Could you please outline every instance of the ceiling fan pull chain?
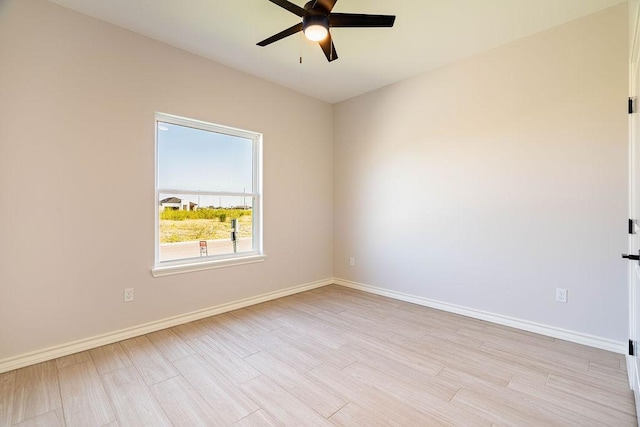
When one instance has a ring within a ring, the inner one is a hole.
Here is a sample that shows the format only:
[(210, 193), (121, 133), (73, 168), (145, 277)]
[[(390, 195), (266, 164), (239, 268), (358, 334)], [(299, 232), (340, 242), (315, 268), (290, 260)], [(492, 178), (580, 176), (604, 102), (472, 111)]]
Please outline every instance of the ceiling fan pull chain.
[(301, 64), (303, 63), (302, 54), (302, 40), (303, 34), (304, 33), (300, 32), (299, 43), (299, 63)]

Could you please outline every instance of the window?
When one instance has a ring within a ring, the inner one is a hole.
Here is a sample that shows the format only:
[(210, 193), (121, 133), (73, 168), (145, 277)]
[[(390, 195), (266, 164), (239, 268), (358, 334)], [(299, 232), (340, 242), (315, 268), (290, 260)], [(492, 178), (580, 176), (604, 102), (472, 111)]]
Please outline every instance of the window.
[(261, 182), (261, 134), (158, 113), (156, 117), (156, 239), (154, 276), (260, 261), (264, 259), (262, 252), (261, 209), (262, 205)]

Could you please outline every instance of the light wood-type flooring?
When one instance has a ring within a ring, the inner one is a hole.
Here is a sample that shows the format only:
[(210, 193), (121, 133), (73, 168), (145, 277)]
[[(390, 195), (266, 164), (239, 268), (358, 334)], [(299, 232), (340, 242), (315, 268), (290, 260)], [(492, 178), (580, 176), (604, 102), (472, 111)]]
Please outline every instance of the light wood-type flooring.
[(636, 425), (633, 395), (628, 386), (624, 356), (337, 286), (328, 286), (116, 343), (0, 375), (0, 425), (41, 426), (235, 425), (240, 426), (283, 425), (414, 426), (459, 425)]

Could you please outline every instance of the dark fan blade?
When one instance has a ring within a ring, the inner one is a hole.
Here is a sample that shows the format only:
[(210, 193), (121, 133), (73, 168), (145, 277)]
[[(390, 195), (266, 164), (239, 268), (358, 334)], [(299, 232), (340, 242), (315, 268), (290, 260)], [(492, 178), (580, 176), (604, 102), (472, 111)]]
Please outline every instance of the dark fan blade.
[(330, 27), (393, 27), (395, 20), (395, 16), (389, 15), (373, 15), (361, 14), (339, 13), (333, 13), (329, 15)]
[(329, 33), (326, 38), (318, 42), (329, 62), (330, 62), (338, 58), (334, 45), (332, 41), (331, 34)]
[(319, 6), (328, 13), (329, 11), (330, 13), (333, 8), (338, 0), (315, 0), (314, 7)]
[(282, 39), (286, 37), (294, 34), (302, 30), (302, 23), (299, 23), (283, 31), (264, 40), (256, 44), (263, 47)]
[(304, 16), (306, 12), (303, 8), (296, 5), (286, 0), (268, 0), (275, 4), (283, 8), (300, 17)]

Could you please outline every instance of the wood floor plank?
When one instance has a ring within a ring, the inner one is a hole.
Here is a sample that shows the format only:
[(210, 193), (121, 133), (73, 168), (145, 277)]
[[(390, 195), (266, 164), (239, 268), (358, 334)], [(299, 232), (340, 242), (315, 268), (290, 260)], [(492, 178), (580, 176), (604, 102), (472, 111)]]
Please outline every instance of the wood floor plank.
[(457, 333), (462, 336), (473, 339), (479, 339), (486, 342), (502, 343), (505, 339), (512, 343), (517, 342), (532, 343), (538, 346), (554, 345), (556, 340), (553, 338), (544, 336), (526, 331), (515, 330), (511, 328), (488, 324), (479, 331), (476, 329), (466, 327), (458, 329)]
[(340, 369), (349, 365), (357, 360), (355, 356), (349, 353), (343, 345), (336, 345), (334, 341), (328, 343), (325, 339), (298, 331), (285, 326), (273, 331), (272, 334), (291, 346), (307, 354), (320, 361), (324, 364), (328, 364)]
[(56, 367), (59, 369), (70, 366), (76, 364), (86, 362), (91, 360), (91, 357), (88, 351), (83, 351), (56, 359)]
[[(565, 425), (569, 424), (584, 425), (592, 424), (592, 420), (581, 413), (575, 413), (559, 400), (548, 400), (540, 399), (533, 393), (528, 393), (516, 387), (505, 388), (478, 378), (471, 378), (463, 372), (448, 368), (439, 374), (438, 378), (451, 383), (461, 385), (461, 391), (452, 399), (452, 403), (463, 403), (463, 405), (457, 405), (458, 408), (473, 409), (495, 423), (509, 422), (514, 423), (520, 423), (527, 419), (539, 419), (540, 424), (558, 424)], [(545, 387), (536, 377), (530, 388)], [(517, 380), (513, 380), (511, 384), (515, 384)]]
[(194, 355), (177, 360), (174, 364), (178, 370), (190, 385), (204, 398), (217, 414), (225, 423), (230, 424), (234, 423), (254, 412), (260, 409), (258, 405), (250, 399), (238, 388), (236, 384), (222, 377), (215, 375), (215, 371), (209, 369), (209, 365), (203, 358), (198, 355)]
[(563, 411), (565, 411), (569, 417), (570, 421), (577, 423), (579, 422), (584, 425), (592, 424), (599, 425), (635, 425), (636, 421), (635, 416), (620, 410), (598, 402), (594, 402), (577, 395), (553, 388), (546, 385), (546, 381), (532, 381), (528, 378), (524, 378), (517, 374), (510, 383), (508, 388), (526, 395), (548, 404), (558, 404), (562, 402)]
[(230, 332), (239, 334), (250, 331), (255, 328), (247, 322), (242, 321), (241, 319), (236, 316), (232, 316), (232, 312), (227, 312), (218, 315), (207, 318), (203, 323), (212, 328), (217, 330), (217, 327), (222, 327)]
[(283, 304), (281, 299), (277, 299), (246, 307), (246, 309), (252, 312), (270, 319), (274, 319), (279, 317), (286, 313), (286, 308), (283, 308)]
[(322, 307), (316, 306), (313, 302), (312, 297), (306, 298), (301, 299), (296, 297), (296, 295), (291, 295), (281, 299), (282, 303), (288, 307), (295, 307), (295, 310), (303, 312), (313, 316), (315, 316), (317, 312), (322, 310)]
[(342, 370), (343, 373), (357, 379), (362, 382), (384, 390), (388, 392), (397, 391), (396, 395), (402, 396), (404, 400), (408, 394), (415, 393), (423, 394), (440, 402), (447, 402), (451, 400), (460, 387), (454, 384), (438, 381), (436, 377), (428, 378), (399, 380), (395, 377), (374, 367), (368, 365), (366, 361), (362, 361), (350, 365)]
[(354, 403), (368, 412), (374, 417), (381, 420), (390, 425), (449, 425), (438, 417), (438, 414), (425, 414), (384, 390), (372, 386), (348, 375), (332, 367), (324, 365), (313, 369), (305, 374), (323, 384), (345, 401)]
[(247, 324), (250, 328), (263, 330), (269, 332), (280, 328), (283, 325), (278, 321), (278, 317), (272, 317), (272, 318), (256, 313), (245, 308), (232, 311), (227, 314), (231, 317), (242, 323)]
[(216, 377), (225, 378), (238, 385), (260, 376), (260, 373), (226, 347), (223, 346), (208, 336), (203, 336), (198, 339), (189, 341), (189, 345), (208, 363), (209, 369), (213, 372)]
[(163, 354), (166, 359), (172, 362), (185, 357), (195, 354), (194, 350), (189, 346), (179, 337), (169, 329), (166, 329), (147, 334), (147, 337), (158, 351)]
[(12, 423), (18, 423), (37, 416), (42, 415), (62, 407), (62, 404), (58, 382), (58, 372), (56, 366), (55, 361), (48, 361), (23, 368), (16, 371), (15, 376), (14, 391), (12, 413)]
[(314, 308), (306, 308), (308, 312), (319, 310), (336, 313), (340, 313), (348, 309), (352, 305), (342, 303), (342, 301), (338, 298), (333, 297), (325, 292), (316, 293), (313, 289), (301, 297), (297, 295), (291, 295), (288, 302), (292, 302), (298, 305), (302, 304), (308, 307), (311, 306)]
[[(240, 357), (245, 357), (261, 350), (253, 341), (239, 333), (232, 331), (220, 322), (216, 321), (215, 316), (197, 322), (196, 323), (205, 333), (213, 339), (233, 352)], [(246, 328), (245, 331), (250, 331), (250, 328)]]
[(589, 367), (589, 371), (594, 371), (601, 372), (607, 375), (610, 375), (615, 378), (623, 378), (627, 375), (626, 364), (621, 367), (619, 361), (614, 361), (617, 363), (610, 363), (599, 361), (595, 361), (590, 359)]
[[(380, 365), (379, 369), (385, 370), (384, 364), (390, 363), (386, 368), (393, 368), (395, 372), (399, 372), (396, 366), (405, 366), (417, 376), (425, 375), (430, 376), (435, 375), (443, 369), (446, 364), (440, 360), (434, 360), (429, 352), (422, 355), (417, 352), (409, 351), (404, 347), (388, 341), (378, 340), (356, 332), (348, 331), (343, 334), (350, 341), (345, 347), (346, 351), (348, 352), (359, 360), (367, 360), (371, 363), (376, 363)], [(410, 371), (407, 375), (412, 376)]]
[(549, 369), (549, 375), (556, 375), (567, 378), (579, 383), (583, 383), (588, 386), (593, 386), (602, 389), (611, 394), (626, 394), (630, 391), (628, 388), (628, 378), (626, 374), (622, 375), (622, 371), (615, 375), (603, 372), (598, 369), (590, 369), (586, 371), (577, 371), (570, 368), (563, 369), (559, 367), (553, 367)]
[(626, 369), (626, 364), (625, 355), (619, 354), (604, 350), (559, 339), (555, 339), (555, 348), (559, 351), (565, 352), (568, 354), (585, 357), (592, 361), (597, 361), (601, 363), (606, 363), (614, 367), (618, 366), (622, 369)]
[(175, 377), (153, 385), (150, 387), (154, 396), (171, 422), (175, 426), (223, 426), (227, 425), (215, 412), (213, 409), (191, 385), (183, 377)]
[(562, 375), (554, 373), (550, 375), (547, 384), (550, 387), (583, 397), (586, 397), (589, 401), (598, 402), (610, 406), (614, 406), (623, 411), (631, 415), (635, 414), (635, 403), (629, 400), (634, 392), (627, 390), (616, 392), (606, 389), (607, 385), (602, 383), (598, 384), (582, 380), (578, 380)]
[(315, 314), (315, 316), (329, 324), (344, 331), (345, 330), (354, 330), (362, 334), (370, 336), (379, 339), (386, 340), (394, 336), (395, 334), (388, 330), (378, 328), (374, 321), (353, 321), (350, 319), (344, 318), (334, 313), (320, 311)]
[(385, 427), (391, 425), (399, 426), (401, 424), (391, 424), (386, 420), (381, 419), (377, 417), (372, 413), (360, 407), (352, 402), (350, 402), (330, 417), (329, 419), (334, 425), (348, 427), (354, 426)]
[(244, 359), (257, 370), (293, 395), (305, 404), (326, 418), (330, 417), (334, 413), (344, 406), (347, 402), (334, 395), (331, 390), (328, 389), (323, 385), (305, 376), (289, 365), (274, 356), (267, 351), (262, 351)]
[(119, 343), (115, 343), (95, 348), (89, 351), (97, 371), (100, 375), (132, 366), (132, 362), (126, 354)]
[(476, 351), (462, 351), (460, 347), (445, 341), (434, 338), (424, 337), (417, 339), (409, 339), (399, 336), (395, 336), (389, 341), (403, 347), (408, 351), (415, 351), (421, 354), (428, 355), (429, 359), (447, 366), (453, 365), (458, 369), (468, 374), (505, 387), (511, 379), (512, 374), (504, 370), (502, 365), (494, 360), (490, 357)]
[(483, 352), (491, 354), (508, 354), (508, 357), (519, 357), (527, 363), (533, 362), (546, 369), (558, 368), (565, 369), (572, 369), (578, 371), (588, 371), (589, 367), (589, 361), (582, 357), (566, 354), (561, 351), (553, 349), (539, 347), (533, 343), (529, 344), (521, 342), (515, 347), (512, 340), (503, 340), (500, 342), (485, 342), (481, 347)]
[(14, 426), (21, 427), (63, 427), (66, 425), (65, 423), (63, 411), (62, 409), (57, 409), (44, 414), (40, 415), (17, 424)]
[(189, 340), (198, 338), (206, 335), (206, 332), (199, 327), (196, 322), (191, 322), (184, 324), (180, 325), (170, 328), (171, 331), (185, 342), (189, 341)]
[(331, 425), (328, 421), (281, 387), (264, 376), (261, 376), (241, 385), (242, 391), (258, 404), (264, 410), (280, 423), (284, 425), (291, 425), (320, 426)]
[(350, 307), (356, 306), (365, 308), (386, 310), (391, 312), (400, 306), (409, 304), (394, 299), (376, 295), (364, 293), (364, 292), (336, 285), (331, 285), (315, 290), (319, 293), (323, 295), (327, 298), (336, 299), (344, 302), (348, 302)]
[(11, 424), (12, 417), (14, 389), (15, 383), (15, 371), (0, 374), (0, 426), (7, 426)]
[(327, 322), (304, 313), (293, 309), (286, 314), (280, 317), (279, 321), (288, 328), (313, 337), (327, 346), (333, 348), (338, 348), (348, 343), (341, 335), (346, 330), (338, 328)]
[(123, 341), (120, 343), (125, 352), (138, 370), (145, 382), (149, 386), (173, 377), (178, 375), (177, 371), (173, 367), (152, 344), (146, 336), (138, 337)]
[(232, 425), (235, 427), (269, 427), (282, 425), (267, 413), (261, 409), (256, 411), (235, 423)]
[(502, 425), (560, 425), (552, 419), (547, 418), (542, 418), (536, 414), (531, 414), (512, 404), (512, 401), (505, 401), (488, 394), (478, 392), (474, 390), (469, 390), (462, 388), (452, 400), (452, 404), (463, 409), (470, 409), (478, 411), (484, 414), (484, 416), (495, 424)]
[(272, 354), (287, 364), (293, 369), (303, 372), (311, 369), (322, 364), (322, 361), (303, 351), (294, 346), (289, 344), (282, 340), (276, 335), (272, 333), (258, 333), (252, 331), (249, 333), (245, 333), (244, 336), (250, 338), (252, 342), (256, 343), (261, 349), (271, 351)]
[(170, 426), (171, 424), (148, 388), (135, 368), (133, 366), (104, 374), (101, 378), (105, 389), (109, 397), (116, 414), (117, 418), (121, 425), (126, 426)]
[(361, 382), (388, 393), (404, 403), (431, 417), (437, 418), (437, 422), (456, 425), (492, 425), (490, 421), (472, 409), (453, 408), (449, 401), (455, 396), (459, 389), (458, 385), (453, 385), (442, 382), (435, 378), (428, 380), (404, 382), (368, 366), (364, 363), (357, 362), (342, 370), (343, 373)]
[(82, 362), (58, 370), (60, 389), (64, 406), (64, 416), (66, 425), (72, 426), (104, 425), (115, 421), (115, 416), (96, 370), (92, 361)]
[(313, 342), (312, 344), (319, 344), (330, 349), (339, 349), (349, 342), (342, 337), (343, 331), (327, 332), (318, 327), (317, 322), (315, 329), (312, 324), (307, 327), (299, 327), (299, 324), (290, 325), (286, 325), (276, 330), (272, 331), (273, 335), (281, 338), (285, 336), (291, 337), (297, 341), (306, 341), (299, 338), (304, 337), (310, 338)]

